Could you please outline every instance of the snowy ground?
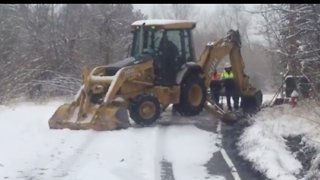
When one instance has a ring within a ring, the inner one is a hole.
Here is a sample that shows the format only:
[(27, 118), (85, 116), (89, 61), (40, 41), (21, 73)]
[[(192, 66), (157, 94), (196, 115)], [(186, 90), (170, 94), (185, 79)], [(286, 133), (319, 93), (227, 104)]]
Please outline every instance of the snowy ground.
[(194, 125), (175, 125), (165, 126), (157, 125), (153, 127), (143, 128), (131, 128), (124, 130), (105, 132), (97, 132), (89, 130), (83, 131), (59, 130), (49, 130), (48, 125), (48, 120), (61, 102), (52, 102), (47, 104), (37, 105), (30, 103), (26, 103), (8, 107), (0, 106), (0, 135), (1, 139), (0, 158), (0, 179), (30, 179), (34, 180), (45, 179), (85, 180), (90, 179), (101, 180), (99, 179), (126, 180), (138, 179), (141, 180), (160, 180), (161, 171), (160, 162), (165, 161), (172, 163), (175, 180), (193, 180), (197, 179), (220, 180), (226, 179), (221, 176), (216, 176), (208, 174), (204, 165), (210, 158), (214, 152), (218, 151), (217, 145), (219, 141), (216, 134), (196, 128)]
[[(320, 179), (319, 172), (320, 156), (319, 152), (320, 148), (320, 135), (319, 131), (320, 119), (320, 109), (310, 105), (309, 103), (303, 104), (301, 101), (297, 108), (293, 108), (289, 105), (283, 105), (264, 109), (255, 116), (252, 120), (252, 125), (245, 129), (244, 133), (242, 134), (238, 143), (238, 148), (240, 148), (241, 154), (243, 157), (253, 163), (254, 168), (265, 174), (267, 178), (274, 180), (285, 180), (308, 179)], [(289, 141), (287, 140), (293, 137), (302, 137), (302, 140), (294, 145), (298, 151), (292, 153), (292, 149), (288, 147)], [(314, 149), (316, 153), (309, 155), (309, 160), (305, 157), (301, 158), (301, 154), (307, 154), (306, 151), (310, 152), (310, 149)], [(303, 167), (310, 163), (310, 168)], [(300, 162), (302, 161), (310, 161), (308, 162)]]
[[(224, 176), (217, 176), (209, 174), (204, 166), (214, 153), (218, 153), (220, 141), (217, 134), (202, 130), (194, 126), (194, 122), (177, 121), (169, 126), (158, 124), (152, 127), (144, 128), (131, 128), (124, 130), (107, 132), (58, 130), (48, 130), (48, 120), (56, 109), (62, 103), (58, 101), (40, 105), (26, 103), (9, 106), (0, 106), (0, 135), (1, 139), (0, 158), (0, 179), (62, 179), (66, 180), (99, 179), (125, 180), (129, 179), (150, 180), (160, 180), (163, 174), (163, 164), (167, 163), (172, 167), (175, 180), (193, 180), (197, 179), (224, 180)], [(252, 125), (244, 131), (237, 146), (241, 149), (241, 156), (253, 163), (254, 168), (263, 173), (270, 179), (289, 180), (317, 177), (317, 169), (320, 162), (320, 154), (315, 154), (310, 167), (302, 174), (303, 164), (297, 157), (297, 152), (293, 153), (289, 147), (287, 137), (302, 136), (302, 140), (307, 146), (320, 150), (320, 136), (317, 131), (318, 125), (320, 121), (318, 111), (307, 111), (311, 109), (298, 107), (293, 109), (286, 105), (275, 108), (265, 108), (252, 119)], [(264, 95), (265, 102), (271, 99), (273, 95)]]

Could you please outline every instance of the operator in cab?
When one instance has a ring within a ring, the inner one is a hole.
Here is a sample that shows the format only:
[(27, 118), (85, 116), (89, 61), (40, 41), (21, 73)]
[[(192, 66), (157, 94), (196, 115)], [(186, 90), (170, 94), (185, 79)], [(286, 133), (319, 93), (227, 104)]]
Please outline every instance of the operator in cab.
[(225, 88), (225, 93), (227, 101), (227, 106), (229, 111), (232, 111), (231, 100), (231, 96), (233, 100), (233, 106), (235, 110), (238, 110), (239, 108), (239, 98), (240, 98), (239, 94), (238, 89), (234, 80), (234, 75), (232, 71), (232, 67), (230, 63), (226, 63), (224, 67), (224, 70), (221, 76), (222, 83), (224, 88)]
[(166, 31), (164, 31), (163, 34), (161, 41), (160, 40), (159, 50), (161, 53), (163, 60), (162, 58), (163, 67), (165, 67), (167, 68), (164, 68), (162, 74), (161, 74), (163, 81), (161, 85), (168, 86), (170, 86), (175, 85), (176, 81), (176, 73), (175, 69), (176, 65), (175, 66), (176, 59), (179, 53), (177, 46), (169, 39)]

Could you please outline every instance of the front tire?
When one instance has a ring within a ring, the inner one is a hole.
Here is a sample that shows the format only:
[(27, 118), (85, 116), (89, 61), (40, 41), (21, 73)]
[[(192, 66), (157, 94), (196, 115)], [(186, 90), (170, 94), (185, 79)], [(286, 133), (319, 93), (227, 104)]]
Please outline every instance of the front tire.
[(181, 86), (180, 101), (179, 103), (174, 105), (175, 110), (180, 114), (183, 116), (193, 116), (197, 115), (203, 110), (204, 104), (206, 100), (206, 89), (205, 84), (203, 79), (198, 76), (200, 75), (189, 75), (182, 81)]
[(157, 98), (153, 96), (149, 95), (140, 95), (135, 98), (134, 98), (130, 104), (129, 109), (130, 116), (135, 122), (136, 123), (140, 125), (150, 125), (154, 123), (160, 116), (161, 111), (160, 104)]

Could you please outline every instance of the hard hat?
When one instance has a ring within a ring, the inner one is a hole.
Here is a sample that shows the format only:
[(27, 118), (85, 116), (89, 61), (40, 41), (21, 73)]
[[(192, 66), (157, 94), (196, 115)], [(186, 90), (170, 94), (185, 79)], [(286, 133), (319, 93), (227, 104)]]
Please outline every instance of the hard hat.
[(225, 62), (224, 68), (231, 68), (231, 65), (228, 61), (226, 64)]

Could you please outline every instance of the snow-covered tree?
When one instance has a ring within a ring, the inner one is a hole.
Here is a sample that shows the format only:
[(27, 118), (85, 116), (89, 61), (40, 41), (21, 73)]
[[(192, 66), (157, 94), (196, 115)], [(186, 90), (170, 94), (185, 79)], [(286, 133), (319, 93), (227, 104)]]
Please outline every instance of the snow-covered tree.
[(2, 65), (0, 73), (1, 77), (0, 82), (2, 85), (0, 88), (0, 103), (21, 96), (27, 96), (34, 99), (38, 99), (44, 97), (74, 95), (81, 85), (81, 71), (83, 66), (87, 65), (91, 68), (98, 65), (103, 65), (123, 59), (127, 54), (128, 46), (131, 42), (130, 25), (133, 21), (146, 18), (140, 11), (134, 11), (132, 4), (95, 4), (91, 5), (85, 4), (15, 4), (13, 5), (5, 4), (0, 6), (0, 20), (1, 24), (0, 33), (0, 61)]
[(278, 61), (274, 61), (279, 71), (285, 71), (288, 67), (291, 74), (301, 75), (301, 72), (306, 75), (313, 85), (314, 89), (318, 92), (320, 92), (320, 64), (320, 45), (319, 41), (320, 35), (320, 8), (319, 4), (279, 4), (273, 5), (263, 5), (261, 9), (261, 15), (265, 18), (263, 29), (269, 41), (270, 47), (270, 52), (276, 52), (279, 57)]

